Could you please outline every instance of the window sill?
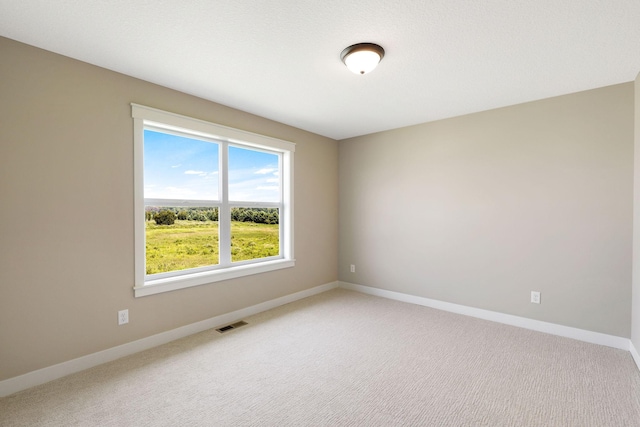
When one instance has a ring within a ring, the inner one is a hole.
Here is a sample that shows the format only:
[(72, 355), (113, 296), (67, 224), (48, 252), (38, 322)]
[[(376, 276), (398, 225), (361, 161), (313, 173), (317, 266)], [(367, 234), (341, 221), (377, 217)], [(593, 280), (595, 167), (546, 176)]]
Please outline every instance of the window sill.
[(226, 280), (287, 268), (295, 267), (295, 260), (286, 259), (288, 260), (278, 260), (238, 266), (217, 270), (190, 274), (160, 279), (146, 281), (143, 286), (134, 286), (134, 294), (136, 298), (201, 285)]

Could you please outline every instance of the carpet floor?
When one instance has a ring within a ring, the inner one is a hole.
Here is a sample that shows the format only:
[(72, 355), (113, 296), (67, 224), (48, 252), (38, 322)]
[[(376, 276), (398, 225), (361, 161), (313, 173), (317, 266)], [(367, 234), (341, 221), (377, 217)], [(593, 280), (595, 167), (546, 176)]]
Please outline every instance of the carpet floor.
[(640, 426), (640, 373), (628, 352), (354, 292), (337, 289), (243, 319), (249, 324), (224, 334), (209, 330), (0, 399), (0, 426), (581, 426)]

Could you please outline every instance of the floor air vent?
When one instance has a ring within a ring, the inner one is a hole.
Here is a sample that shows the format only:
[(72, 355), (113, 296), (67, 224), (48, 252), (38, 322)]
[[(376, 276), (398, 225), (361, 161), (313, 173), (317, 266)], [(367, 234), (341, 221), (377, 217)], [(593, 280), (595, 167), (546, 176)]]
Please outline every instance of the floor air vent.
[(244, 321), (239, 321), (216, 329), (219, 333), (224, 333), (248, 324)]

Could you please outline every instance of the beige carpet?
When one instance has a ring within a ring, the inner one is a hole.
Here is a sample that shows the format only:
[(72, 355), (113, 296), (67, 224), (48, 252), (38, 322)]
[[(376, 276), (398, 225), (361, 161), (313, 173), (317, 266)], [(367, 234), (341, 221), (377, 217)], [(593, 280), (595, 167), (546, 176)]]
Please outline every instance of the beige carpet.
[(640, 426), (640, 373), (627, 352), (343, 290), (335, 290), (244, 319), (250, 324), (223, 335), (208, 331), (1, 399), (0, 404), (0, 426), (435, 426)]

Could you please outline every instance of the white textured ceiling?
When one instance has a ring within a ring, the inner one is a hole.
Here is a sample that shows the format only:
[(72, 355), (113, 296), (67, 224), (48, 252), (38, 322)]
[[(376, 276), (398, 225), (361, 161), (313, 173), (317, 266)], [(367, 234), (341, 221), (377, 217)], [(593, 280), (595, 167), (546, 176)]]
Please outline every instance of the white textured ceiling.
[[(322, 0), (281, 0), (259, 1), (235, 0), (0, 0), (0, 35), (336, 139), (360, 135), (633, 80), (640, 69), (640, 0)], [(340, 61), (339, 55), (346, 46), (360, 42), (375, 42), (385, 47), (386, 56), (374, 72), (361, 76), (350, 73)]]

